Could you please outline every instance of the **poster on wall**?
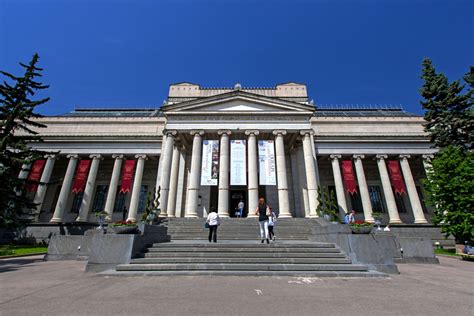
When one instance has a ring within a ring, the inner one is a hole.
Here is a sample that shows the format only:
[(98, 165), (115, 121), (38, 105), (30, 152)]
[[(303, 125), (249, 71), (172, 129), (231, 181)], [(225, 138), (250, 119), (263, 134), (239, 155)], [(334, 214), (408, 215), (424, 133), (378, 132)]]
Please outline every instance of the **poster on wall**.
[(260, 173), (259, 182), (260, 185), (276, 185), (276, 170), (275, 163), (274, 140), (260, 140), (258, 143), (259, 167), (259, 175)]
[(216, 186), (218, 182), (218, 173), (219, 151), (219, 141), (215, 140), (204, 140), (203, 143), (202, 164), (201, 181), (201, 185), (208, 186)]
[(231, 140), (231, 145), (230, 152), (231, 150), (230, 172), (231, 170), (230, 179), (230, 185), (246, 185), (246, 140)]

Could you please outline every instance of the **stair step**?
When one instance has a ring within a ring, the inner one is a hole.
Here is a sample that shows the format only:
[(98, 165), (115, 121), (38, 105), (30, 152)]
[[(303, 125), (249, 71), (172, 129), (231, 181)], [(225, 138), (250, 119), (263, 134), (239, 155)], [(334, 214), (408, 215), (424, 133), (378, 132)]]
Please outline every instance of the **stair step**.
[(145, 254), (145, 258), (166, 258), (170, 257), (177, 258), (195, 258), (206, 257), (219, 258), (223, 257), (228, 258), (347, 258), (343, 253), (278, 253), (270, 253), (264, 252), (256, 253), (234, 252), (150, 252)]
[(176, 264), (136, 264), (118, 265), (116, 268), (117, 271), (165, 271), (188, 270), (219, 270), (258, 271), (290, 271), (294, 270), (299, 271), (369, 271), (366, 265), (347, 264), (245, 264), (247, 263), (240, 264), (236, 263), (222, 264), (203, 264), (181, 263)]
[[(154, 243), (152, 248), (178, 248), (182, 247), (205, 248), (257, 248), (261, 249), (262, 246), (261, 243), (231, 243), (233, 244), (228, 243), (224, 244), (216, 243), (197, 243), (193, 244), (189, 243), (179, 243), (167, 242), (165, 243)], [(335, 248), (335, 244), (331, 243), (305, 243), (293, 244), (284, 244), (276, 243), (273, 242), (265, 247), (278, 248), (282, 248), (286, 249), (289, 248), (293, 249), (300, 248)]]
[(209, 247), (205, 248), (185, 247), (178, 247), (174, 248), (170, 247), (150, 248), (147, 250), (150, 252), (240, 252), (238, 253), (247, 252), (252, 252), (261, 253), (259, 252), (286, 253), (338, 253), (341, 251), (336, 248), (316, 248), (312, 247), (304, 248), (296, 248), (270, 247), (264, 244), (260, 248), (246, 247), (234, 247), (236, 248), (228, 247)]
[(189, 270), (167, 271), (121, 271), (110, 270), (99, 273), (104, 276), (114, 276), (119, 277), (123, 276), (130, 277), (157, 276), (170, 276), (174, 275), (193, 276), (270, 276), (307, 277), (359, 277), (357, 278), (366, 277), (389, 277), (386, 274), (374, 271), (300, 271), (296, 270), (288, 271), (248, 271), (226, 270)]
[(176, 257), (170, 257), (168, 258), (146, 258), (132, 259), (130, 263), (133, 264), (161, 264), (170, 263), (175, 264), (180, 263), (199, 264), (203, 263), (208, 264), (245, 264), (243, 263), (252, 264), (351, 264), (350, 260), (346, 258), (260, 258), (225, 258), (219, 257), (215, 258), (201, 257), (182, 258)]

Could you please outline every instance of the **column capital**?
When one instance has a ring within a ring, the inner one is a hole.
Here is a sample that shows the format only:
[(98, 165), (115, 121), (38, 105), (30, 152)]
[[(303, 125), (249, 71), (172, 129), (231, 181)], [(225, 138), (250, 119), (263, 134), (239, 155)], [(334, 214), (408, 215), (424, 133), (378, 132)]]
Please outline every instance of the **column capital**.
[(249, 136), (252, 135), (256, 136), (259, 135), (259, 130), (246, 130), (245, 133), (245, 135)]
[(388, 155), (384, 154), (379, 154), (375, 156), (375, 159), (378, 160), (383, 160), (388, 159)]
[(66, 154), (66, 158), (71, 159), (77, 159), (79, 158), (78, 154), (68, 154), (67, 156)]
[(399, 158), (403, 160), (411, 158), (411, 155), (407, 154), (402, 154), (398, 156), (400, 157)]
[(169, 136), (173, 136), (171, 137), (177, 136), (178, 132), (177, 130), (172, 130), (164, 129), (163, 131), (163, 135), (166, 135), (167, 137)]
[(103, 159), (101, 155), (99, 154), (91, 154), (90, 156), (89, 154), (89, 158), (95, 159), (99, 159), (101, 160)]
[(143, 154), (137, 154), (136, 156), (135, 154), (135, 158), (145, 160), (147, 159), (147, 155)]
[(204, 131), (200, 130), (192, 130), (191, 129), (190, 134), (193, 136), (197, 135), (202, 136), (204, 135)]
[(332, 154), (329, 156), (331, 160), (337, 160), (342, 158), (342, 155), (338, 154)]
[(271, 133), (274, 135), (279, 136), (277, 135), (281, 135), (283, 136), (287, 134), (287, 131), (285, 130), (275, 130)]
[(124, 157), (124, 155), (122, 154), (113, 154), (112, 157), (114, 159), (123, 159)]
[(422, 159), (428, 162), (431, 162), (432, 159), (434, 159), (434, 155), (432, 154), (424, 154), (423, 156), (422, 154)]
[(227, 136), (231, 135), (231, 131), (229, 130), (218, 130), (217, 134), (220, 136), (223, 135), (227, 135)]
[(58, 158), (56, 154), (46, 154), (45, 153), (44, 158), (49, 159), (56, 159)]
[(365, 158), (365, 155), (360, 154), (357, 154), (353, 155), (353, 158), (357, 160), (361, 159), (359, 160), (361, 160)]
[(300, 135), (304, 136), (309, 134), (310, 135), (314, 135), (314, 131), (311, 129), (307, 129), (309, 130), (302, 130), (300, 131)]

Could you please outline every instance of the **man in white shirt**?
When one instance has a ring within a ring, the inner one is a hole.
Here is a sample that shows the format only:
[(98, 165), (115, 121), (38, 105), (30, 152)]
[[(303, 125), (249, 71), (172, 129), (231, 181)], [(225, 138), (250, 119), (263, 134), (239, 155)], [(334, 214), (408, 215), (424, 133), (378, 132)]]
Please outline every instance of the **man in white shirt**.
[(209, 242), (214, 241), (215, 244), (217, 241), (217, 228), (220, 224), (220, 219), (218, 214), (215, 209), (214, 207), (210, 212), (207, 217), (206, 224), (208, 225), (209, 231)]

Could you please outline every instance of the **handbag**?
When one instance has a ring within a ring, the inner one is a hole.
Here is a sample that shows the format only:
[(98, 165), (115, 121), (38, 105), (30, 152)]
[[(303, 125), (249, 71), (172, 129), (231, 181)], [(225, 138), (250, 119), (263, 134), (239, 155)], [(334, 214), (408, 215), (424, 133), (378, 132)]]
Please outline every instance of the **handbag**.
[(204, 226), (204, 228), (209, 228), (209, 223), (206, 222)]

